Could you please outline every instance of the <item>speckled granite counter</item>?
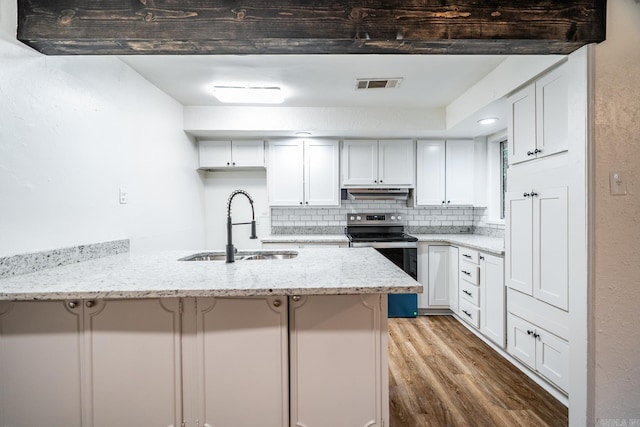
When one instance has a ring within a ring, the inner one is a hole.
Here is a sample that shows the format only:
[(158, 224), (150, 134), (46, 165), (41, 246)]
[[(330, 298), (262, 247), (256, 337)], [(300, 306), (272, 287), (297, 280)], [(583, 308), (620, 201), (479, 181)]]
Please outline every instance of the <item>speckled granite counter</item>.
[[(418, 238), (420, 242), (439, 242), (450, 243), (454, 245), (460, 245), (498, 255), (504, 255), (504, 239), (482, 235), (472, 234), (411, 234)], [(318, 235), (310, 234), (308, 235), (274, 235), (261, 239), (262, 243), (290, 243), (294, 244), (315, 243), (320, 243), (327, 244), (331, 243), (342, 244), (348, 244), (348, 238), (344, 235)]]
[(224, 261), (181, 261), (177, 259), (193, 254), (198, 251), (179, 251), (152, 253), (144, 255), (122, 254), (11, 277), (0, 280), (0, 300), (54, 300), (74, 298), (144, 298), (167, 297), (233, 296), (401, 293), (422, 292), (422, 286), (373, 249), (369, 248), (333, 248), (329, 249), (298, 249), (299, 255), (293, 259), (242, 261), (227, 265)]
[(466, 247), (480, 250), (486, 252), (498, 255), (504, 255), (504, 239), (500, 238), (471, 234), (412, 234), (419, 239), (419, 242), (440, 242), (449, 243), (453, 245), (460, 245)]
[(323, 235), (321, 234), (308, 234), (304, 235), (272, 235), (261, 239), (261, 243), (285, 243), (302, 244), (306, 243), (327, 244), (348, 244), (349, 241), (346, 235), (342, 234)]

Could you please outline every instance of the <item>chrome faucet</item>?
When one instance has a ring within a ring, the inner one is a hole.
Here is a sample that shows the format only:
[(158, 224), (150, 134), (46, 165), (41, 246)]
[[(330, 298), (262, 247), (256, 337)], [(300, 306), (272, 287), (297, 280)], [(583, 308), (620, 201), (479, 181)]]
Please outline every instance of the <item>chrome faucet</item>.
[[(252, 198), (245, 190), (234, 190), (229, 197), (227, 205), (227, 234), (226, 257), (226, 263), (233, 263), (235, 260), (235, 249), (232, 242), (232, 225), (251, 225), (251, 232), (250, 239), (257, 239), (254, 207)], [(252, 219), (250, 222), (236, 223), (232, 223), (231, 214), (231, 205), (234, 197), (239, 194), (246, 196), (250, 203), (252, 212)]]

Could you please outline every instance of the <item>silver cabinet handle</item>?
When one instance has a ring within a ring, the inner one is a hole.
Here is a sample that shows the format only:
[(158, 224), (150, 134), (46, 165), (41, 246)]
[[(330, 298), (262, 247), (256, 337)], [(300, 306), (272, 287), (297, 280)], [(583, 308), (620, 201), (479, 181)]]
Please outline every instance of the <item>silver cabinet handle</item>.
[(297, 295), (295, 295), (291, 297), (292, 301), (297, 302), (299, 302), (301, 300), (301, 296)]
[(273, 306), (276, 307), (280, 307), (282, 304), (283, 303), (279, 300), (275, 300), (274, 302), (273, 300)]
[(67, 304), (70, 309), (74, 309), (78, 307), (79, 304), (78, 301), (69, 301)]
[(96, 305), (96, 301), (91, 300), (87, 300), (85, 304), (87, 308), (91, 308), (95, 306)]

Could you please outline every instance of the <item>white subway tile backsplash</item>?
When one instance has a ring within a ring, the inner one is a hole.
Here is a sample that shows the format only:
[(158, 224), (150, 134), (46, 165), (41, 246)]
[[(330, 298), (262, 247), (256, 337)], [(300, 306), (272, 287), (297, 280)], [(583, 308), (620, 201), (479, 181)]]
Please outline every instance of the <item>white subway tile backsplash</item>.
[(389, 212), (395, 212), (403, 214), (409, 227), (468, 227), (470, 232), (480, 232), (484, 234), (500, 234), (504, 229), (504, 225), (487, 223), (486, 208), (456, 207), (420, 207), (410, 208), (403, 202), (399, 201), (343, 200), (341, 206), (325, 208), (319, 207), (279, 207), (271, 209), (271, 227), (346, 227), (346, 216), (351, 213), (358, 212), (366, 213)]

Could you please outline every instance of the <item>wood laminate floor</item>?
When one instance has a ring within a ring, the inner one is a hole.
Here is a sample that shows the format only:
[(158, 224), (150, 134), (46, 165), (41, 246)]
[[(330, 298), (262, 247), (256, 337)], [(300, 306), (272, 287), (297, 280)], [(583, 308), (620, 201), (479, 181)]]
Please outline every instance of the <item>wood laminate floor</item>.
[(450, 316), (423, 316), (413, 319), (389, 319), (390, 415), (390, 427), (457, 426), (565, 426), (569, 423), (567, 408)]

